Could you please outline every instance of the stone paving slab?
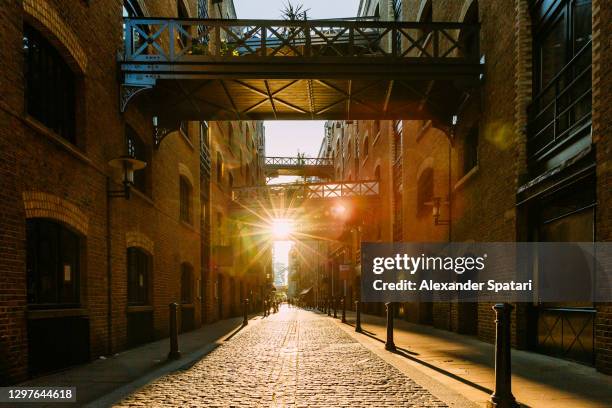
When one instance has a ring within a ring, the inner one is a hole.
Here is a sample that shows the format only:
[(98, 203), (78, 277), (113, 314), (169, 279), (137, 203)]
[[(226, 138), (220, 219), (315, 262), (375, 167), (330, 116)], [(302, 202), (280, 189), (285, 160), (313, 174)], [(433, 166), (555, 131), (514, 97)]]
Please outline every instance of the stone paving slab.
[[(394, 328), (395, 343), (401, 353), (387, 353), (391, 363), (397, 366), (416, 368), (426, 376), (481, 406), (485, 407), (494, 386), (494, 346), (473, 337), (406, 322), (400, 319), (395, 319)], [(523, 406), (537, 408), (612, 408), (612, 376), (598, 372), (592, 367), (533, 352), (512, 349), (513, 394)], [(381, 350), (386, 334), (386, 318), (372, 315), (362, 314), (361, 321), (365, 333), (358, 335), (358, 340), (366, 345), (368, 341)], [(354, 334), (355, 312), (347, 311), (347, 324), (341, 324), (337, 318), (336, 323)]]
[(189, 368), (169, 374), (149, 384), (118, 403), (116, 407), (150, 407), (155, 406), (186, 407), (375, 407), (445, 407), (449, 406), (420, 385), (377, 356), (345, 332), (326, 316), (298, 309), (283, 307), (280, 312), (241, 332), (230, 341), (223, 344)]

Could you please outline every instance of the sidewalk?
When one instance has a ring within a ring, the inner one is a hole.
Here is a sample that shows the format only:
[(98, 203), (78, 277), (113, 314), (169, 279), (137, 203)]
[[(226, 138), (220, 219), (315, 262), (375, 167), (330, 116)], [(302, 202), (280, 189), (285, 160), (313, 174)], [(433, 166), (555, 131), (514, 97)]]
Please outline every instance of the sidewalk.
[[(401, 366), (419, 369), (423, 373), (480, 405), (484, 407), (494, 387), (494, 346), (471, 337), (426, 326), (412, 324), (399, 319), (394, 320), (394, 341), (398, 349), (397, 353), (390, 353), (384, 350), (384, 342), (386, 338), (386, 318), (363, 314), (361, 318), (362, 322), (363, 334), (354, 333), (355, 313), (347, 311), (347, 324), (337, 323), (360, 338), (361, 343), (368, 343), (380, 354), (386, 354), (387, 360), (401, 369)], [(540, 408), (549, 407), (559, 408), (564, 407), (612, 407), (612, 377), (598, 372), (593, 368), (568, 361), (530, 352), (512, 349), (513, 394), (523, 406)]]
[[(181, 359), (170, 361), (166, 359), (169, 349), (169, 338), (164, 339), (135, 348), (121, 352), (110, 358), (96, 360), (91, 363), (71, 368), (64, 371), (41, 377), (19, 384), (19, 386), (71, 386), (77, 388), (77, 405), (81, 406), (103, 397), (101, 404), (98, 400), (93, 406), (104, 406), (115, 399), (124, 395), (126, 391), (132, 390), (168, 372), (176, 370), (192, 363), (211, 351), (224, 341), (228, 340), (242, 328), (242, 317), (238, 317), (220, 321), (180, 335), (179, 340), (179, 347), (182, 354)], [(260, 316), (253, 315), (248, 326), (261, 320)], [(60, 405), (75, 406), (74, 403), (59, 404), (55, 403), (47, 406), (54, 407)], [(25, 406), (32, 405), (25, 402)]]

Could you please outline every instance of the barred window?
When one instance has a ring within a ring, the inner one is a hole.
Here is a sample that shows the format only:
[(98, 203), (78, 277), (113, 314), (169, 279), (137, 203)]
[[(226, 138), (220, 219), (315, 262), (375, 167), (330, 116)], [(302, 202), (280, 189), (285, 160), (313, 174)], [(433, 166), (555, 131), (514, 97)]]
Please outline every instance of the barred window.
[(181, 176), (180, 179), (180, 217), (181, 221), (192, 224), (192, 188), (190, 183), (186, 178)]
[(75, 129), (75, 75), (59, 53), (37, 30), (26, 24), (24, 27), (23, 46), (25, 62), (24, 66), (25, 88), (25, 104), (27, 113), (72, 144), (76, 144)]
[(148, 254), (140, 248), (136, 247), (131, 247), (127, 249), (127, 258), (128, 298), (128, 305), (145, 305), (149, 303), (149, 290), (150, 266), (150, 259)]
[(79, 236), (59, 223), (46, 219), (29, 219), (26, 224), (27, 264), (27, 287), (28, 304), (40, 307), (75, 307), (79, 305), (80, 263), (81, 241)]

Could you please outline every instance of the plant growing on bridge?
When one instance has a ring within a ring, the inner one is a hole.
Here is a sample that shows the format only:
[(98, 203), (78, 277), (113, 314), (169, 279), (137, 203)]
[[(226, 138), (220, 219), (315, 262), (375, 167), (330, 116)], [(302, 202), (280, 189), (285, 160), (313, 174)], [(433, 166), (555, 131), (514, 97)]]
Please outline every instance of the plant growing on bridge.
[(284, 6), (284, 7), (281, 11), (281, 16), (283, 20), (294, 21), (307, 20), (307, 14), (310, 9), (305, 9), (302, 4), (293, 5), (289, 0)]
[[(281, 11), (281, 16), (283, 20), (290, 21), (306, 21), (308, 17), (307, 18), (307, 14), (310, 9), (305, 9), (303, 5), (299, 4), (295, 5), (289, 0)], [(303, 29), (299, 27), (283, 27), (283, 33), (287, 38), (291, 38), (292, 43), (294, 46), (296, 42), (295, 38), (299, 33), (299, 31)]]

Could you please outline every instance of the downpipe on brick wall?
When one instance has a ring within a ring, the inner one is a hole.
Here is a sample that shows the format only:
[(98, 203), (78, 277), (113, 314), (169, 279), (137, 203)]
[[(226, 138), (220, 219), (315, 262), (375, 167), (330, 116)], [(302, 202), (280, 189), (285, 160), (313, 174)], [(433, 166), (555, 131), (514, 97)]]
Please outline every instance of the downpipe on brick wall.
[(108, 193), (111, 187), (111, 181), (109, 176), (106, 176), (106, 192), (107, 190), (106, 199), (106, 241), (107, 257), (106, 261), (107, 265), (107, 300), (108, 304), (107, 311), (107, 353), (110, 357), (112, 353), (112, 271), (111, 258), (112, 254), (111, 247), (111, 198)]

